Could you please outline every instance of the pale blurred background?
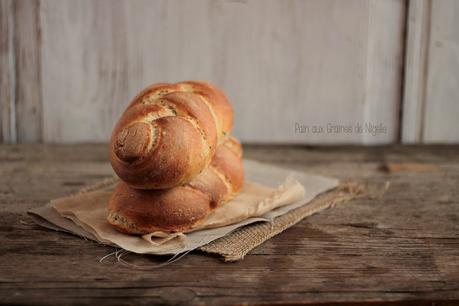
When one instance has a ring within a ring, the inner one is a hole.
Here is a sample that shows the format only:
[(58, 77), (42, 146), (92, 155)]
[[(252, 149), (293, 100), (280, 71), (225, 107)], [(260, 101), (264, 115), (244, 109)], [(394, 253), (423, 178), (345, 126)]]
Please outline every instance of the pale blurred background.
[(106, 142), (116, 121), (132, 97), (145, 86), (157, 82), (173, 82), (190, 79), (208, 80), (222, 87), (227, 93), (235, 108), (236, 118), (234, 133), (246, 143), (327, 144), (453, 143), (459, 143), (459, 0), (415, 0), (405, 1), (373, 0), (320, 0), (137, 1), (0, 0), (0, 141), (14, 143), (35, 142), (58, 143)]

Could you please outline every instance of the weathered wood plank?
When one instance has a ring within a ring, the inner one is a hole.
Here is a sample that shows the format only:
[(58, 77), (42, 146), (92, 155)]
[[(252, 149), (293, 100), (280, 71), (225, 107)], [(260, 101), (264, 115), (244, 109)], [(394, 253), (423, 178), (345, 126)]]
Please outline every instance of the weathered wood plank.
[[(129, 59), (126, 48), (137, 48), (134, 38), (138, 29), (131, 29), (127, 19), (131, 10), (125, 1), (83, 1), (79, 2), (67, 1), (41, 1), (41, 11), (42, 37), (42, 51), (43, 83), (43, 106), (44, 142), (105, 141), (110, 134), (115, 120), (119, 115), (133, 93), (133, 89), (128, 87), (130, 79), (138, 80), (141, 72), (132, 74), (129, 68), (141, 59), (142, 53)], [(152, 16), (139, 16), (135, 15), (130, 18), (144, 18), (147, 28), (154, 33), (149, 20), (155, 20)], [(151, 14), (155, 11), (156, 1), (144, 6), (145, 14)], [(149, 66), (144, 69), (158, 70), (156, 66)], [(146, 84), (138, 84), (137, 90)], [(148, 54), (154, 52), (152, 47)]]
[(387, 132), (376, 135), (366, 132), (361, 134), (364, 143), (368, 144), (385, 143), (394, 143), (399, 141), (399, 118), (401, 103), (402, 85), (403, 81), (402, 76), (404, 45), (404, 38), (406, 11), (406, 2), (400, 1), (376, 1), (368, 1), (368, 24), (363, 27), (367, 29), (366, 59), (365, 70), (366, 86), (364, 92), (365, 97), (362, 102), (364, 104), (362, 124), (372, 124), (377, 125), (381, 124), (387, 128)]
[(426, 99), (425, 99), (427, 76), (427, 64), (429, 40), (430, 28), (430, 19), (431, 11), (430, 0), (421, 0), (417, 1), (409, 1), (406, 39), (405, 61), (404, 82), (402, 124), (401, 139), (403, 143), (418, 143), (422, 141), (424, 124)]
[[(329, 147), (325, 148), (307, 147), (245, 146), (246, 156), (263, 161), (364, 183), (369, 192), (346, 204), (313, 216), (268, 241), (253, 251), (241, 262), (226, 264), (214, 257), (196, 253), (160, 269), (144, 271), (124, 266), (111, 257), (100, 263), (99, 259), (114, 249), (69, 235), (46, 230), (34, 225), (25, 213), (27, 209), (45, 204), (51, 198), (69, 194), (85, 184), (113, 174), (106, 157), (106, 145), (54, 146), (34, 145), (7, 146), (0, 147), (0, 246), (0, 299), (3, 303), (38, 304), (73, 304), (77, 298), (80, 304), (178, 304), (182, 303), (205, 304), (227, 304), (293, 302), (364, 302), (417, 300), (411, 305), (452, 304), (459, 302), (459, 189), (459, 147)], [(387, 162), (416, 162), (436, 165), (441, 171), (416, 173), (408, 172), (389, 173), (379, 169)], [(162, 261), (150, 256), (126, 255), (123, 259), (140, 266), (149, 267)], [(382, 193), (388, 182), (387, 192)]]
[[(389, 143), (397, 140), (400, 87), (404, 1), (369, 1), (354, 0), (345, 2), (333, 0), (319, 1), (278, 0), (256, 1), (137, 1), (128, 4), (122, 1), (53, 1), (43, 0), (40, 8), (42, 31), (42, 67), (44, 142), (106, 141), (123, 108), (138, 91), (150, 83), (188, 79), (207, 79), (223, 87), (233, 102), (236, 114), (235, 134), (246, 142), (319, 143), (354, 142), (363, 143)], [(328, 123), (335, 125), (383, 124), (388, 132), (373, 136), (368, 133), (295, 133), (295, 123), (326, 127)]]
[(15, 65), (14, 42), (14, 4), (12, 0), (5, 0), (0, 2), (0, 142), (15, 142), (16, 138), (15, 115)]
[(457, 59), (459, 55), (457, 48), (459, 41), (457, 30), (459, 23), (456, 17), (459, 12), (459, 5), (457, 1), (423, 1), (410, 1), (409, 25), (405, 77), (405, 89), (403, 119), (403, 141), (407, 143), (417, 142), (430, 143), (455, 143), (459, 141), (457, 132), (459, 112), (459, 91), (457, 85), (459, 77), (459, 65)]
[(16, 70), (15, 91), (15, 118), (17, 133), (17, 142), (38, 142), (42, 140), (42, 114), (41, 91), (41, 56), (40, 52), (41, 48), (39, 10), (39, 0), (20, 0), (14, 2), (15, 26), (14, 24), (15, 46), (15, 66)]
[(1, 57), (0, 61), (1, 73), (0, 98), (1, 141), (8, 142), (36, 142), (41, 140), (42, 129), (41, 94), (41, 82), (40, 69), (41, 65), (40, 46), (39, 0), (28, 1), (24, 0), (14, 1), (5, 0), (1, 2), (0, 47)]
[(452, 0), (444, 1), (432, 1), (432, 5), (428, 59), (426, 93), (426, 99), (425, 124), (424, 128), (423, 141), (427, 143), (448, 143), (459, 142), (459, 133), (456, 132), (459, 128), (459, 89), (458, 85), (459, 75), (459, 31), (459, 20), (457, 17), (459, 14), (459, 2)]

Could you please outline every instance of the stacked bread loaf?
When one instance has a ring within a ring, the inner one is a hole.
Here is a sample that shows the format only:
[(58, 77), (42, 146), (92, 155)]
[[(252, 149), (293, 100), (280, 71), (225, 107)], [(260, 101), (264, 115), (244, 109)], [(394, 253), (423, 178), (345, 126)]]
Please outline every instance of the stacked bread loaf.
[(233, 123), (233, 113), (231, 105), (221, 90), (205, 82), (188, 81), (174, 84), (156, 84), (149, 87), (136, 96), (124, 112), (114, 129), (110, 144), (110, 160), (113, 168), (121, 180), (113, 192), (109, 202), (107, 221), (120, 231), (131, 234), (144, 234), (159, 231), (168, 231), (175, 232), (188, 230), (204, 220), (212, 210), (234, 197), (242, 188), (244, 179), (241, 144), (230, 134)]

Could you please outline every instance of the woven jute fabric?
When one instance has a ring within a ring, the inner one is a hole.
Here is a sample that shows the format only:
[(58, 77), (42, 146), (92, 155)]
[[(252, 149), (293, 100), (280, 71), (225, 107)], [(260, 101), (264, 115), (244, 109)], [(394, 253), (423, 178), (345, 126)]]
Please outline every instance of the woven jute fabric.
[[(307, 217), (326, 209), (348, 201), (363, 191), (361, 186), (353, 183), (342, 183), (336, 188), (320, 195), (305, 205), (289, 212), (276, 218), (271, 222), (263, 222), (250, 224), (236, 230), (228, 235), (213, 241), (208, 244), (203, 246), (198, 249), (204, 252), (221, 255), (225, 261), (237, 261), (243, 259), (246, 254), (267, 240), (280, 233)], [(115, 186), (118, 181), (117, 177), (110, 177), (80, 190), (79, 193), (84, 193), (98, 190), (111, 189)]]
[(226, 236), (212, 242), (199, 248), (201, 251), (222, 255), (225, 261), (237, 261), (243, 259), (247, 253), (267, 240), (280, 233), (305, 218), (325, 209), (347, 202), (362, 191), (362, 186), (351, 183), (345, 183), (340, 185), (336, 188), (317, 197), (305, 206), (300, 207), (274, 219), (272, 223), (256, 223), (245, 226)]

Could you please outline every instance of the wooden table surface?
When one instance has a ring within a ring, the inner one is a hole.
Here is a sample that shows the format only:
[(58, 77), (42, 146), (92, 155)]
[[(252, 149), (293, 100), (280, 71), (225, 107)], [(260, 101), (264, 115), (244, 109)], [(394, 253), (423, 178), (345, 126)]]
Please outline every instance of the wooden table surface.
[[(43, 229), (33, 223), (26, 213), (28, 209), (44, 205), (51, 199), (71, 194), (83, 186), (95, 182), (112, 174), (105, 145), (0, 145), (0, 304), (134, 304), (203, 304), (322, 303), (331, 302), (364, 305), (390, 301), (395, 304), (410, 301), (412, 305), (443, 305), (459, 305), (459, 147), (315, 147), (245, 146), (246, 157), (310, 172), (356, 181), (365, 185), (366, 192), (352, 201), (308, 218), (255, 249), (240, 262), (224, 263), (220, 258), (202, 253), (191, 253), (181, 260), (159, 269), (139, 270), (121, 264), (112, 256), (102, 262), (98, 261), (114, 249), (66, 234)], [(123, 258), (131, 263), (144, 266), (154, 265), (166, 259), (132, 254)], [(400, 171), (387, 171), (392, 162)], [(407, 163), (418, 163), (403, 170)]]

